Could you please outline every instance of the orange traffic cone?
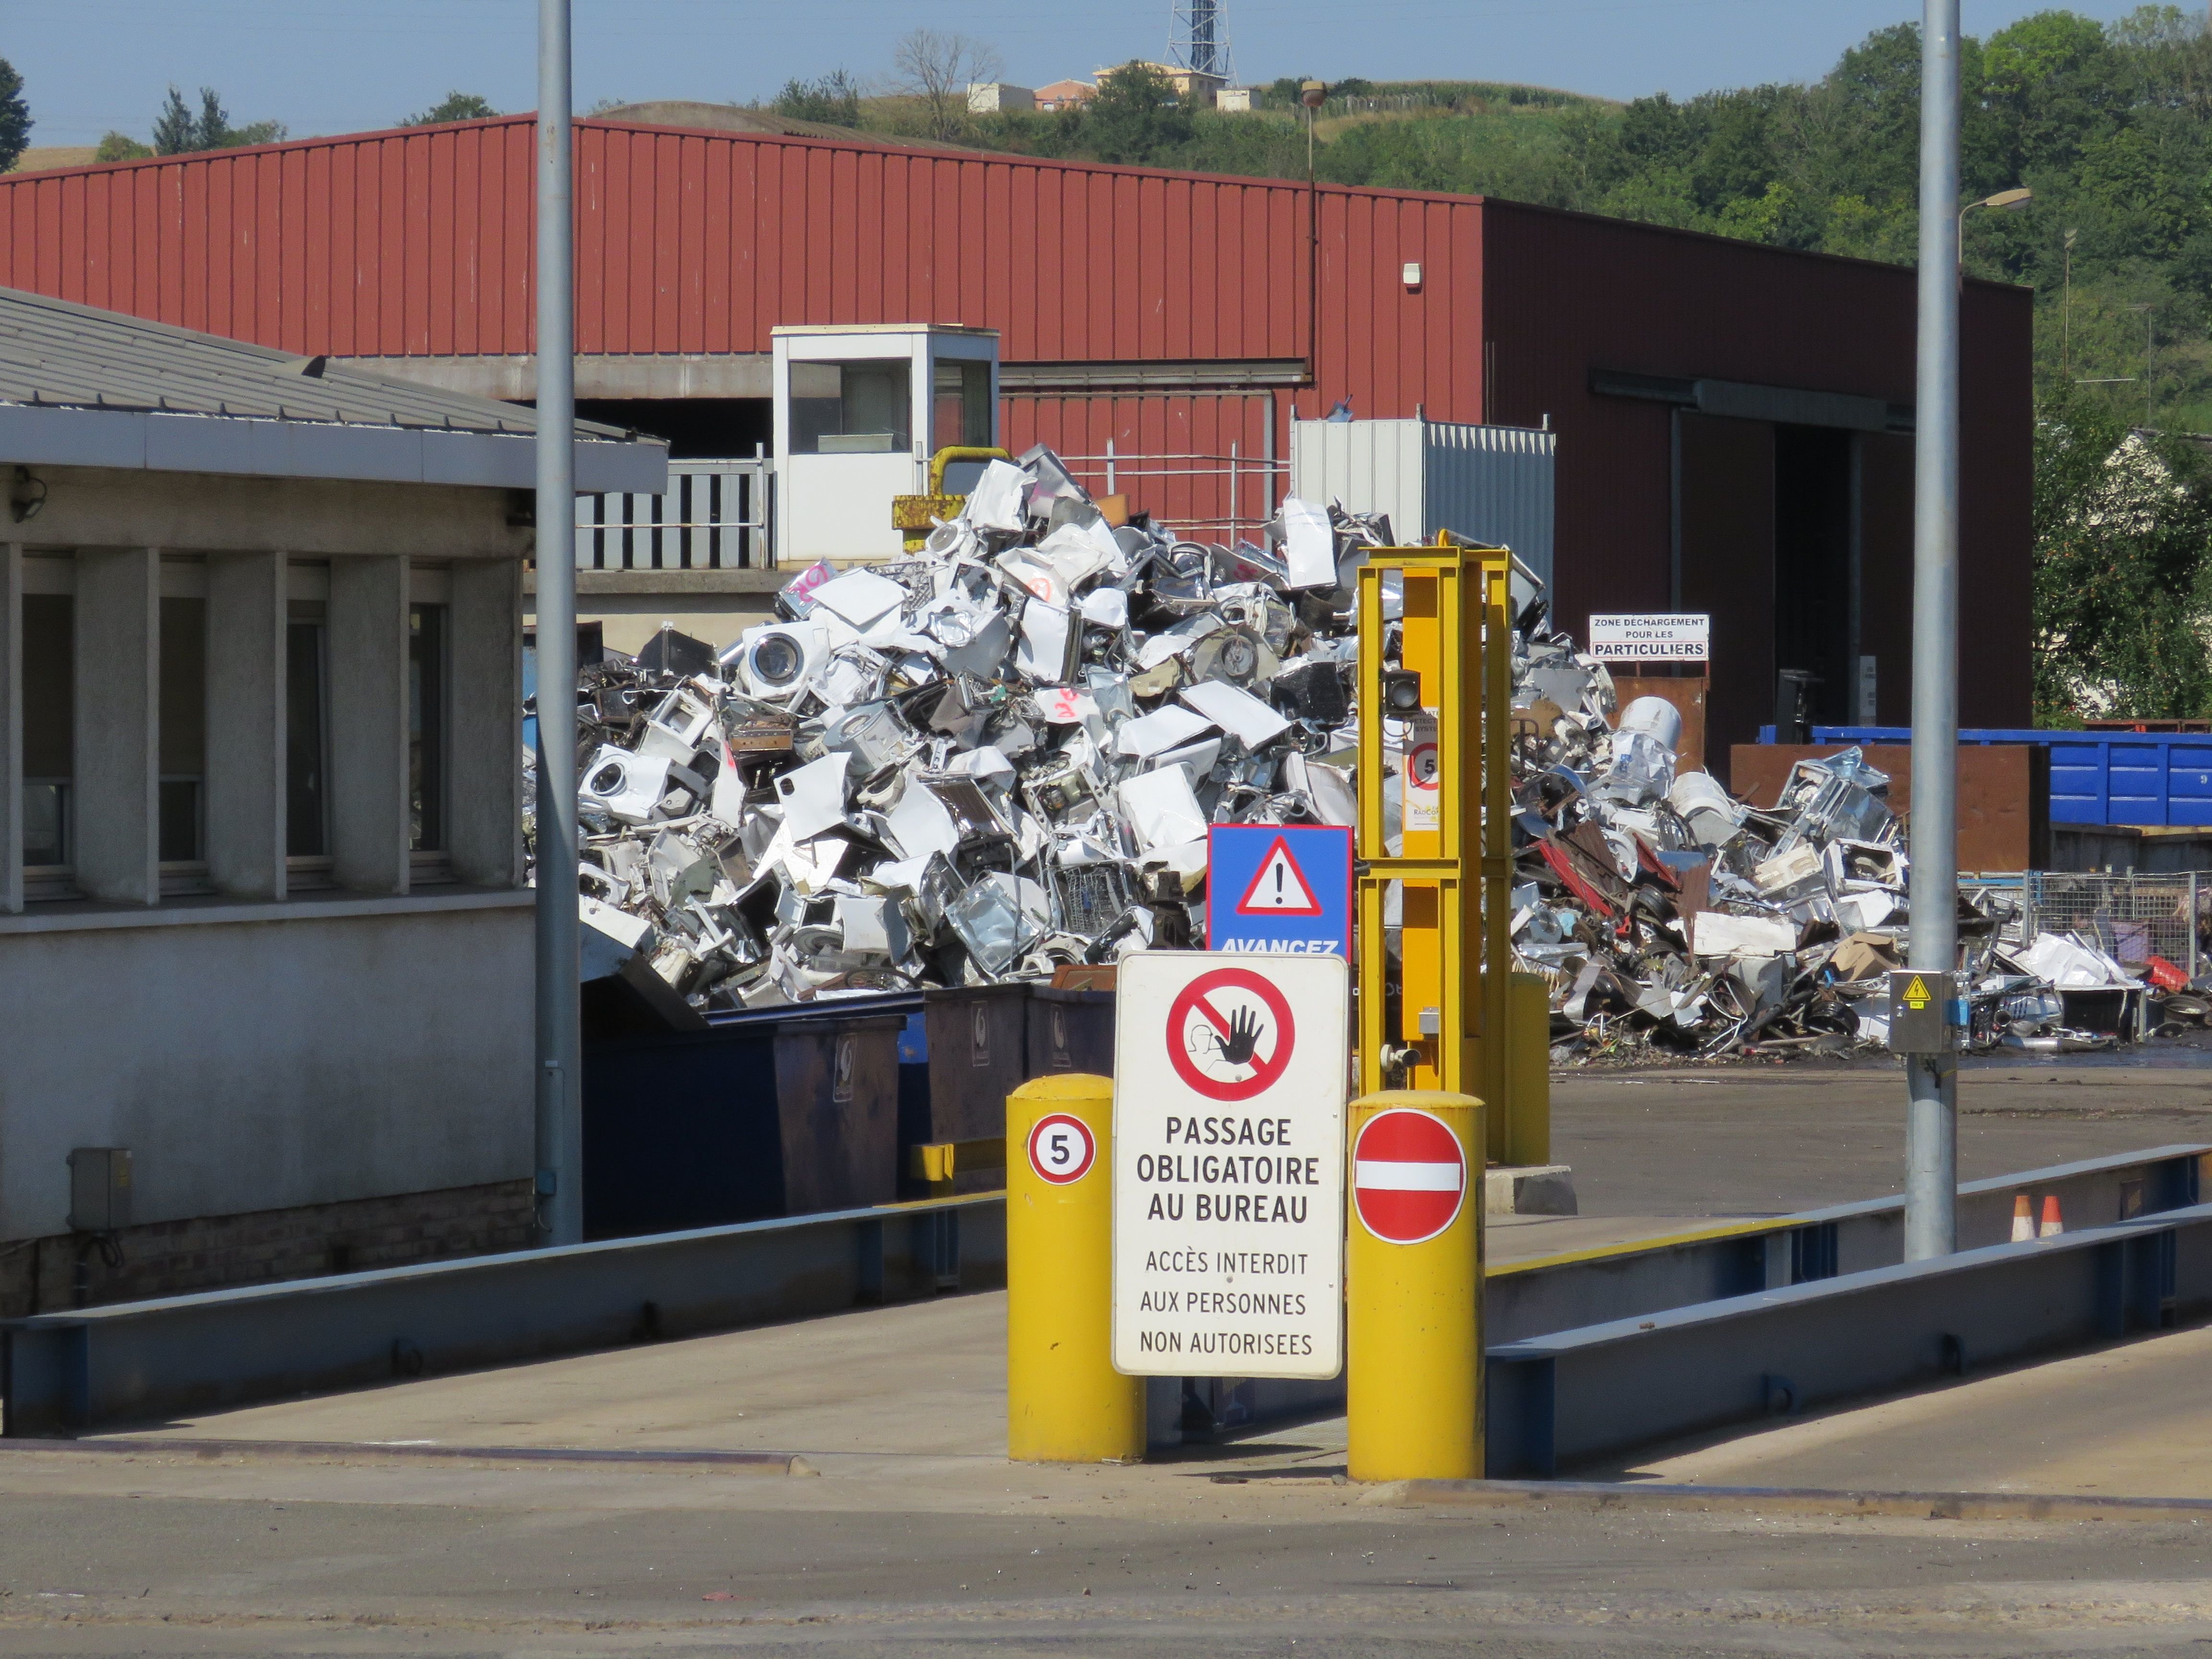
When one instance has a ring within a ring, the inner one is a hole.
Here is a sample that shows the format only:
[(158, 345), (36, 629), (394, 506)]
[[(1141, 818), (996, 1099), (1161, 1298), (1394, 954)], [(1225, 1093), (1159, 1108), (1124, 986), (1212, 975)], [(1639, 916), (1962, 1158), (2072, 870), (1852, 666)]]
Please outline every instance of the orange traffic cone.
[(2016, 1195), (2009, 1242), (2032, 1241), (2037, 1235), (2029, 1195), (2022, 1193)]
[(2049, 1194), (2045, 1198), (2038, 1237), (2049, 1237), (2061, 1235), (2063, 1231), (2059, 1200), (2056, 1194)]

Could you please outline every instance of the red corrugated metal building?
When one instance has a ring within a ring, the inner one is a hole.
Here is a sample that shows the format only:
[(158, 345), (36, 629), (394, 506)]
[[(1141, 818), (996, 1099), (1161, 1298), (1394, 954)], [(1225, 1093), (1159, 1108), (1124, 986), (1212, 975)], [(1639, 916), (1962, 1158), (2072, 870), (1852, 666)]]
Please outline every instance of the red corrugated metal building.
[[(1802, 658), (1830, 665), (1823, 715), (1847, 715), (1843, 627), (1879, 665), (1879, 717), (1901, 722), (1908, 708), (1913, 278), (1908, 270), (1480, 198), (1211, 176), (604, 120), (580, 121), (576, 138), (578, 380), (586, 410), (670, 434), (679, 453), (745, 453), (767, 431), (769, 331), (778, 324), (951, 323), (1000, 330), (1006, 438), (1082, 455), (1289, 455), (1287, 422), (1350, 400), (1354, 416), (1551, 426), (1557, 433), (1557, 614), (1579, 635), (1589, 611), (1706, 608), (1715, 614), (1714, 744), (1771, 717), (1773, 672)], [(473, 390), (526, 398), (532, 338), (532, 122), (510, 118), (0, 179), (0, 283), (313, 355), (358, 358)], [(1965, 303), (1962, 717), (1972, 725), (2024, 725), (2028, 714), (2029, 293), (1975, 282)], [(1222, 478), (1155, 479), (1142, 501), (1166, 520), (1223, 516)]]

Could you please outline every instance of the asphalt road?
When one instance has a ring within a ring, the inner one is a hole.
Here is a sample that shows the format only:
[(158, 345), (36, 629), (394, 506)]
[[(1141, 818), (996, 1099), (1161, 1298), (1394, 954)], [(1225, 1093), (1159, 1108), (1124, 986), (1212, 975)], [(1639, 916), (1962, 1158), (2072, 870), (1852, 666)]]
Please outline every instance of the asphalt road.
[[(1650, 1072), (1569, 1072), (1553, 1078), (1553, 1157), (1573, 1166), (1580, 1207), (1584, 1215), (1770, 1215), (1899, 1192), (1904, 1188), (1904, 1081), (1892, 1063), (1844, 1066), (1802, 1062)], [(2073, 1060), (2042, 1066), (1970, 1065), (1961, 1073), (1959, 1163), (1963, 1181), (2179, 1142), (2212, 1143), (2212, 1053), (2161, 1048), (2159, 1065), (2098, 1065)]]
[[(1104, 1655), (1552, 1656), (2168, 1654), (2212, 1648), (2212, 1521), (1948, 1521), (1799, 1513), (1783, 1504), (1720, 1514), (1554, 1507), (1514, 1512), (1390, 1509), (1343, 1483), (1340, 1420), (1132, 1468), (1012, 1468), (982, 1438), (995, 1297), (667, 1345), (626, 1409), (603, 1384), (631, 1356), (595, 1356), (225, 1415), (182, 1431), (499, 1443), (776, 1444), (808, 1451), (818, 1479), (683, 1468), (420, 1467), (396, 1453), (238, 1460), (180, 1441), (161, 1454), (0, 1449), (0, 1659), (25, 1655)], [(1632, 1481), (2212, 1493), (2203, 1386), (2212, 1333), (2189, 1330), (1747, 1434), (1666, 1448), (1607, 1474)], [(1637, 1218), (1775, 1212), (1897, 1190), (1902, 1159), (1902, 1091), (1893, 1070), (1737, 1067), (1674, 1073), (1572, 1074), (1554, 1082), (1554, 1154), (1574, 1164), (1586, 1215)], [(2212, 1069), (2078, 1066), (1972, 1070), (1962, 1090), (1961, 1170), (1968, 1178), (2212, 1136)]]
[(1298, 1463), (1305, 1449), (1288, 1437), (1254, 1449), (1240, 1469), (1280, 1475), (1218, 1485), (1218, 1462), (1122, 1471), (988, 1470), (929, 1462), (891, 1471), (831, 1464), (820, 1480), (662, 1473), (406, 1472), (275, 1465), (225, 1468), (0, 1453), (0, 1655), (625, 1655), (629, 1654), (1424, 1656), (2172, 1653), (2212, 1644), (2212, 1578), (2204, 1528), (2185, 1523), (1969, 1522), (1759, 1514), (1435, 1511), (1378, 1508)]

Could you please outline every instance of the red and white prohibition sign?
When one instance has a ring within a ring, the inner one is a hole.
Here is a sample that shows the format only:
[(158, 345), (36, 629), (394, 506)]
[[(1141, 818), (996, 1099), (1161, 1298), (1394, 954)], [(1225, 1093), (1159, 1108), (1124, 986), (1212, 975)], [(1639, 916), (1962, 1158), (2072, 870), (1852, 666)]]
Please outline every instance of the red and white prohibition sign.
[(1361, 1222), (1373, 1237), (1389, 1243), (1415, 1244), (1437, 1237), (1454, 1224), (1464, 1200), (1467, 1181), (1466, 1162), (1457, 1137), (1441, 1119), (1417, 1109), (1398, 1109), (1380, 1113), (1363, 1126), (1354, 1146), (1353, 1200)]
[(1210, 1100), (1224, 1103), (1243, 1102), (1265, 1091), (1283, 1076), (1294, 1049), (1295, 1029), (1289, 1001), (1275, 986), (1256, 972), (1240, 968), (1226, 968), (1203, 974), (1188, 983), (1172, 1003), (1166, 1024), (1166, 1048), (1175, 1072), (1188, 1086)]
[(1073, 1115), (1054, 1112), (1040, 1119), (1029, 1133), (1026, 1150), (1031, 1169), (1040, 1179), (1054, 1185), (1072, 1184), (1088, 1173), (1096, 1159), (1096, 1141), (1088, 1126)]

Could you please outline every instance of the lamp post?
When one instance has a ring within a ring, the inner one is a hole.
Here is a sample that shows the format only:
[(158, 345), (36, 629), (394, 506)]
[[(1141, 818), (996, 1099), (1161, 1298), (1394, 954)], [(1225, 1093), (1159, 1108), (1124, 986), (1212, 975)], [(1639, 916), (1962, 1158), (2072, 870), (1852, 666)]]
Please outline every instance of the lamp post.
[(535, 517), (538, 773), (537, 783), (535, 1131), (537, 1215), (541, 1244), (581, 1243), (580, 917), (575, 872), (578, 860), (575, 696), (577, 681), (573, 468), (574, 411), (571, 106), (572, 67), (569, 0), (539, 0), (537, 142), (536, 495)]
[(1958, 262), (1960, 285), (1963, 287), (1964, 222), (1967, 214), (1980, 208), (2003, 212), (2018, 211), (2031, 204), (2033, 199), (2033, 189), (2017, 186), (1960, 206), (1958, 212), (1956, 255)]
[[(1963, 278), (1959, 257), (1964, 216), (1958, 193), (1960, 167), (1960, 0), (1923, 0), (1912, 633), (1912, 714), (1909, 967), (1948, 977), (1956, 969), (1956, 801), (1959, 450), (1959, 322)], [(1956, 1054), (1940, 1052), (1905, 1055), (1908, 1089), (1905, 1258), (1914, 1261), (1956, 1251)]]

